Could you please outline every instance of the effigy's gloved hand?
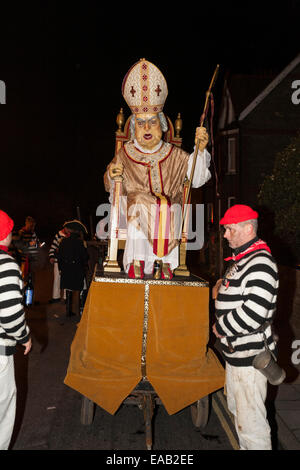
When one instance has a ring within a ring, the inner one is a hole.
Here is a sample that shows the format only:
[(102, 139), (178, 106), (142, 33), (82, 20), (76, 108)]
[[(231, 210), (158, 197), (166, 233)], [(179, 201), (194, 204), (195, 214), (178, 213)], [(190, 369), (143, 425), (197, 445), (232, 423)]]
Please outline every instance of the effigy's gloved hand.
[(197, 140), (199, 140), (199, 151), (202, 152), (203, 152), (206, 147), (208, 143), (209, 137), (205, 127), (198, 127), (196, 128), (195, 139), (195, 144), (197, 144)]
[(124, 169), (123, 164), (116, 164), (112, 163), (109, 168), (109, 175), (111, 179), (113, 179), (118, 176), (122, 176)]

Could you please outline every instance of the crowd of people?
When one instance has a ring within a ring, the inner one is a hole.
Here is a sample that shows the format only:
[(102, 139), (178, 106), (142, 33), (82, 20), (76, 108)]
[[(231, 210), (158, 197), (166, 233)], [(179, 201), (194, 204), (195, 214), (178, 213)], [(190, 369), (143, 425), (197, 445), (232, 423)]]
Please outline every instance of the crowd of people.
[[(31, 349), (32, 343), (29, 327), (25, 319), (24, 296), (26, 283), (29, 277), (33, 280), (37, 269), (39, 255), (39, 251), (43, 244), (39, 240), (35, 230), (36, 222), (31, 216), (26, 217), (25, 224), (19, 231), (14, 230), (14, 222), (6, 212), (0, 210), (0, 450), (8, 449), (13, 431), (16, 411), (16, 385), (14, 371), (14, 355), (18, 344), (24, 345), (25, 350), (23, 354), (27, 355)], [(79, 221), (73, 220), (65, 223), (55, 236), (51, 244), (49, 252), (49, 261), (53, 266), (53, 286), (51, 303), (66, 299), (66, 316), (80, 314), (79, 294), (86, 287), (85, 280), (85, 274), (88, 257), (83, 235), (87, 233), (86, 227)]]
[[(80, 291), (87, 287), (85, 279), (85, 273), (88, 257), (86, 246), (84, 242), (84, 238), (87, 234), (87, 230), (84, 224), (75, 219), (65, 222), (55, 235), (51, 243), (49, 251), (49, 261), (53, 268), (53, 276), (52, 297), (48, 302), (52, 304), (63, 301), (67, 304), (66, 312), (68, 316), (73, 315), (72, 304), (74, 309), (78, 311), (79, 302), (74, 300), (78, 298)], [(40, 253), (40, 249), (46, 244), (39, 240), (36, 231), (36, 222), (33, 217), (27, 216), (23, 227), (18, 230), (13, 230), (9, 249), (9, 253), (16, 261), (20, 268), (23, 281), (26, 286), (29, 276), (34, 284), (35, 275), (39, 265)], [(65, 244), (60, 242), (68, 240)], [(72, 292), (74, 292), (72, 303)]]

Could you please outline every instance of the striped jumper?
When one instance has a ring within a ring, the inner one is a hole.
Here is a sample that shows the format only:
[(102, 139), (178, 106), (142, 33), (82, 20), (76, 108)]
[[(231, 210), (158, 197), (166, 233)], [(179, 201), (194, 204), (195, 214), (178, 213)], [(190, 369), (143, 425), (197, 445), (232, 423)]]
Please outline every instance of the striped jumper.
[(63, 231), (59, 231), (55, 236), (50, 247), (49, 252), (49, 259), (54, 259), (55, 263), (57, 263), (57, 255), (60, 243), (66, 236)]
[(271, 324), (267, 326), (266, 321), (272, 321), (275, 312), (278, 288), (278, 273), (276, 263), (271, 254), (265, 249), (258, 249), (254, 251), (247, 250), (228, 269), (225, 274), (215, 302), (216, 314), (216, 330), (222, 336), (221, 343), (223, 354), (227, 362), (233, 366), (251, 366), (254, 357), (265, 349), (264, 342), (264, 336), (262, 332), (254, 332), (260, 328), (266, 326), (264, 331), (268, 346), (276, 354), (276, 345), (273, 339)]
[(26, 324), (25, 315), (22, 302), (23, 298), (22, 293), (23, 284), (20, 270), (15, 260), (9, 254), (4, 251), (0, 250), (0, 355), (4, 355), (8, 356), (14, 354), (17, 343), (23, 344), (29, 341), (29, 329)]

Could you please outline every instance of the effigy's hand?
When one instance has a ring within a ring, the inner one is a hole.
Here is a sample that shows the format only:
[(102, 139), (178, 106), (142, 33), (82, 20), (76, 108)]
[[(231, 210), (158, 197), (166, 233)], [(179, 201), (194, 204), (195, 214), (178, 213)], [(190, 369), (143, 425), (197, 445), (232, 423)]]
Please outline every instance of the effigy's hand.
[(111, 179), (113, 179), (118, 176), (120, 176), (123, 174), (123, 170), (124, 170), (123, 164), (116, 164), (112, 163), (109, 168), (109, 175)]
[(199, 151), (202, 152), (206, 147), (208, 143), (209, 137), (205, 127), (198, 127), (196, 128), (195, 139), (195, 144), (197, 144), (197, 140), (199, 140)]

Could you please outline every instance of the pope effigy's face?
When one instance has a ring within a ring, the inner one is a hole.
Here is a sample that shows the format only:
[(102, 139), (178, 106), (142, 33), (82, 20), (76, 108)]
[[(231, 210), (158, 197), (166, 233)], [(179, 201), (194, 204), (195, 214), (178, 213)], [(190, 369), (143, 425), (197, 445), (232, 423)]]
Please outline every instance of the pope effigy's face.
[(157, 114), (146, 113), (148, 114), (136, 114), (135, 125), (135, 136), (137, 141), (140, 146), (146, 148), (144, 149), (150, 150), (156, 146), (160, 141), (162, 137), (162, 132), (159, 118)]

